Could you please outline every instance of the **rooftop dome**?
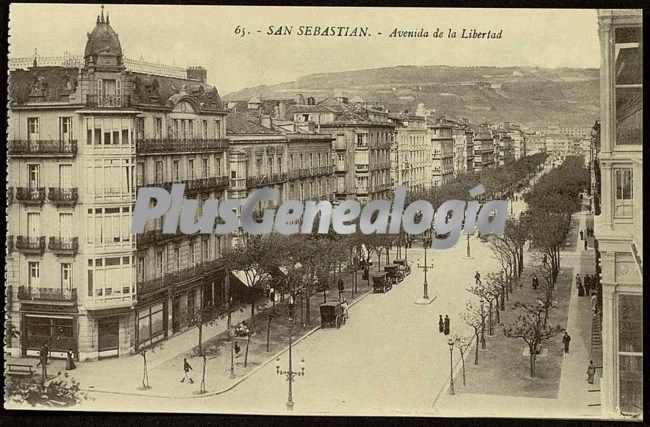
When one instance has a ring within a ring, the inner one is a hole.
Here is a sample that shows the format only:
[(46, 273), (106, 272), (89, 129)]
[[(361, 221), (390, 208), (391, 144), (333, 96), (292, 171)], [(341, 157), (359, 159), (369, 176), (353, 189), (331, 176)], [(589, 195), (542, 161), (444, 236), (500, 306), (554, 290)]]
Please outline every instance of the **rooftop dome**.
[(104, 56), (121, 58), (122, 54), (121, 45), (117, 34), (110, 26), (108, 14), (104, 20), (104, 16), (103, 5), (102, 8), (101, 15), (97, 17), (96, 25), (92, 32), (88, 34), (88, 39), (85, 48), (84, 58)]

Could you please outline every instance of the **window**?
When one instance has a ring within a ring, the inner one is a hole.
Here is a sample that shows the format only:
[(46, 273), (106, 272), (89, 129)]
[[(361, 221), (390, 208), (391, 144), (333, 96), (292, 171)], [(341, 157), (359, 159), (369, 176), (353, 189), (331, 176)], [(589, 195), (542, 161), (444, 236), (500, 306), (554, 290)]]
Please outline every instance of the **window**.
[(235, 179), (237, 178), (237, 174), (236, 170), (231, 170), (231, 179)]
[(643, 356), (642, 352), (643, 340), (643, 326), (642, 295), (621, 294), (618, 298), (618, 340), (619, 346), (618, 351), (619, 363), (619, 401), (621, 412), (626, 413), (641, 413), (643, 408)]
[(146, 258), (147, 257), (143, 256), (138, 258), (137, 271), (137, 279), (142, 282), (145, 278), (146, 260)]
[(40, 275), (40, 263), (38, 262), (29, 262), (28, 265), (28, 281), (29, 287), (38, 287)]
[(195, 251), (196, 250), (196, 246), (194, 242), (190, 242), (188, 250), (189, 254), (189, 262), (190, 266), (194, 266), (197, 262), (197, 259)]
[(202, 177), (206, 178), (209, 177), (209, 167), (208, 158), (202, 158)]
[(59, 140), (66, 142), (69, 142), (72, 138), (72, 134), (71, 117), (59, 117)]
[(190, 180), (194, 179), (194, 159), (188, 159), (188, 165), (187, 178)]
[(32, 165), (28, 165), (28, 170), (29, 190), (33, 190), (39, 187), (40, 181), (40, 165), (36, 164), (30, 164)]
[(221, 121), (215, 121), (215, 138), (221, 138), (222, 136), (222, 130)]
[(163, 173), (163, 161), (156, 161), (155, 164), (155, 182), (158, 183), (162, 183), (164, 178)]
[(27, 229), (28, 237), (40, 237), (40, 213), (31, 213), (31, 212), (27, 214)]
[(162, 130), (163, 126), (162, 123), (162, 118), (160, 117), (154, 117), (154, 134), (156, 138), (162, 138)]
[(28, 132), (28, 140), (32, 141), (33, 140), (39, 140), (39, 118), (27, 118)]
[(180, 161), (178, 160), (173, 160), (172, 163), (172, 180), (176, 182), (180, 181), (179, 165)]
[(145, 178), (144, 180), (145, 174), (145, 167), (144, 163), (140, 162), (138, 164), (137, 162), (136, 177), (137, 180), (136, 185), (139, 186), (144, 186), (145, 184)]
[(180, 270), (180, 250), (177, 246), (176, 248), (174, 248), (172, 253), (173, 257), (172, 264), (173, 269), (177, 271)]
[(138, 346), (144, 346), (160, 340), (164, 338), (166, 329), (166, 325), (164, 319), (164, 304), (161, 302), (139, 311), (138, 312)]
[(203, 239), (202, 242), (202, 260), (205, 261), (209, 260), (210, 259), (209, 240), (210, 239)]
[(163, 253), (162, 251), (158, 251), (157, 253), (156, 251), (156, 277), (160, 277), (162, 275), (163, 271)]
[(61, 290), (72, 290), (72, 264), (68, 263), (61, 263)]
[(59, 237), (68, 237), (72, 236), (73, 222), (72, 217), (73, 213), (59, 213)]
[(208, 122), (207, 120), (203, 120), (202, 123), (202, 138), (204, 139), (208, 139)]
[(616, 136), (615, 141), (616, 145), (642, 144), (642, 136), (643, 97), (642, 72), (643, 68), (642, 33), (642, 27), (623, 27), (614, 29), (614, 62), (616, 115), (615, 122)]
[(632, 205), (633, 191), (632, 168), (613, 168), (614, 175), (615, 189), (615, 200), (614, 213), (615, 217), (632, 217)]

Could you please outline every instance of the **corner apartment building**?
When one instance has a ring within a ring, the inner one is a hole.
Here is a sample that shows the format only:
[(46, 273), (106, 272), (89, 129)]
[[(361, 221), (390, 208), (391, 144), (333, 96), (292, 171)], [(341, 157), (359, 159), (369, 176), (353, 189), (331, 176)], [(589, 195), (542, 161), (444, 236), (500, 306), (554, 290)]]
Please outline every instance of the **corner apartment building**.
[(455, 126), (453, 130), (454, 146), (454, 175), (474, 170), (474, 152), (473, 131), (467, 126)]
[(132, 60), (128, 70), (118, 36), (102, 12), (87, 39), (83, 58), (78, 64), (17, 69), (10, 73), (9, 86), (8, 184), (9, 188), (7, 282), (11, 302), (8, 311), (12, 329), (20, 333), (6, 345), (13, 356), (36, 355), (42, 344), (48, 344), (52, 355), (62, 357), (71, 349), (80, 361), (126, 354), (132, 348), (147, 345), (188, 327), (196, 309), (224, 292), (217, 260), (225, 242), (214, 236), (178, 236), (161, 234), (160, 221), (149, 225), (145, 234), (131, 235), (131, 221), (137, 188), (150, 185), (170, 187), (172, 182), (185, 181), (187, 196), (224, 198), (229, 184), (225, 115), (217, 89), (205, 84), (207, 73), (202, 67), (189, 68), (186, 76), (168, 77), (168, 67), (148, 67), (148, 73), (135, 72)]
[(395, 126), (396, 133), (390, 153), (391, 159), (391, 180), (394, 186), (406, 186), (410, 192), (426, 189), (430, 182), (430, 170), (431, 142), (427, 130), (426, 121), (424, 117), (406, 113), (398, 114), (389, 114), (388, 118)]
[(428, 123), (431, 141), (432, 150), (431, 154), (431, 185), (435, 187), (444, 185), (450, 181), (454, 175), (454, 149), (453, 126), (443, 120), (436, 120)]
[(514, 149), (512, 139), (506, 131), (502, 130), (492, 131), (493, 132), (495, 156), (495, 164), (501, 166), (508, 164), (514, 160)]
[(602, 310), (603, 371), (601, 381), (601, 404), (604, 416), (623, 414), (642, 414), (644, 404), (643, 393), (643, 268), (643, 152), (642, 126), (643, 106), (643, 37), (642, 10), (600, 10), (598, 16), (601, 53), (600, 82), (601, 109), (600, 124), (600, 151), (598, 155), (601, 180), (601, 210), (595, 221), (595, 234), (600, 254), (601, 280), (603, 289)]

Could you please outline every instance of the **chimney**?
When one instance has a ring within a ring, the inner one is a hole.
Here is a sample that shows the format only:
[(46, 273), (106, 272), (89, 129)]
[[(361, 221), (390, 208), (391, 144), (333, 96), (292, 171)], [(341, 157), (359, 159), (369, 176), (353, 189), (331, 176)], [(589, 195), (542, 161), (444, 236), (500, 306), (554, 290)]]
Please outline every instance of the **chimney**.
[(205, 83), (207, 79), (207, 70), (201, 66), (197, 66), (193, 67), (189, 67), (186, 71), (187, 73), (187, 79), (192, 80), (199, 81), (203, 83)]
[(307, 105), (315, 105), (315, 97), (308, 97), (307, 100)]
[(262, 115), (261, 118), (261, 125), (267, 128), (271, 129), (272, 127), (272, 118), (268, 115)]
[(284, 101), (280, 101), (278, 105), (278, 115), (280, 119), (284, 119), (286, 114), (286, 105)]

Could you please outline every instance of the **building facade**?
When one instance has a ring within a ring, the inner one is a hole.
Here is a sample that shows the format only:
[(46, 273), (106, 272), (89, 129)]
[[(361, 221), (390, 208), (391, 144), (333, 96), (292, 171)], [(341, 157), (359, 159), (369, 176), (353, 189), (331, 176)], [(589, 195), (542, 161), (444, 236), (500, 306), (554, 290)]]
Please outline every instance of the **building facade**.
[(474, 170), (474, 152), (473, 131), (467, 126), (455, 126), (453, 130), (454, 146), (454, 175)]
[(196, 67), (188, 69), (186, 79), (125, 70), (120, 41), (103, 11), (86, 42), (83, 65), (38, 67), (12, 70), (9, 80), (10, 97), (8, 150), (9, 197), (7, 279), (11, 303), (9, 313), (11, 328), (19, 333), (7, 344), (13, 356), (35, 355), (43, 344), (48, 344), (53, 357), (63, 357), (69, 349), (81, 360), (118, 356), (187, 328), (196, 309), (215, 296), (214, 286), (222, 286), (218, 277), (218, 254), (225, 243), (214, 235), (205, 237), (162, 235), (159, 222), (149, 225), (145, 234), (131, 235), (131, 221), (137, 188), (150, 185), (170, 187), (171, 182), (185, 181), (188, 193), (201, 197), (224, 197), (228, 184), (228, 158), (224, 116), (218, 91), (206, 84), (206, 69)]
[(474, 138), (474, 170), (477, 172), (489, 167), (493, 167), (495, 163), (494, 154), (494, 145), (492, 133), (488, 130), (483, 129), (476, 132)]
[(390, 153), (391, 159), (391, 179), (394, 186), (406, 186), (409, 191), (415, 191), (422, 190), (428, 187), (430, 180), (430, 170), (431, 142), (427, 130), (425, 117), (405, 113), (403, 114), (389, 114), (389, 119), (395, 126), (396, 132)]
[(431, 157), (431, 186), (435, 187), (444, 185), (450, 181), (454, 175), (454, 146), (453, 129), (452, 125), (441, 120), (437, 120), (428, 124), (430, 134), (432, 154)]
[(642, 10), (599, 10), (599, 31), (601, 51), (600, 86), (601, 103), (599, 164), (601, 180), (601, 210), (595, 221), (595, 235), (600, 255), (601, 280), (603, 288), (602, 310), (603, 374), (601, 381), (601, 402), (605, 417), (620, 414), (643, 414), (643, 309), (642, 305), (643, 283), (642, 259), (643, 255), (643, 199), (642, 116), (643, 112), (642, 45)]

